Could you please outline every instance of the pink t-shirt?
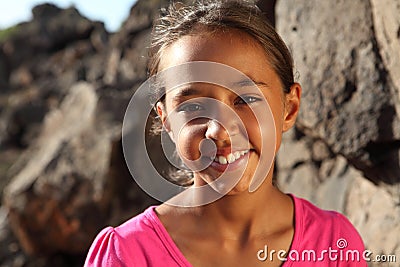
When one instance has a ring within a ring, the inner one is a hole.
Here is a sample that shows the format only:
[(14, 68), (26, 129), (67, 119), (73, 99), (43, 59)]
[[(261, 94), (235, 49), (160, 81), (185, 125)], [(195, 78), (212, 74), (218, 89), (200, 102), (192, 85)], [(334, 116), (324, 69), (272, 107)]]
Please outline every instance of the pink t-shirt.
[[(294, 201), (295, 211), (295, 230), (290, 250), (286, 255), (286, 260), (282, 267), (297, 266), (305, 267), (310, 266), (368, 266), (363, 258), (364, 246), (359, 234), (349, 221), (342, 215), (334, 211), (321, 210), (306, 200), (292, 196)], [(102, 230), (97, 236), (90, 249), (84, 267), (101, 266), (150, 266), (155, 267), (192, 266), (179, 250), (155, 213), (155, 207), (153, 206), (116, 228), (109, 227)], [(265, 246), (253, 254), (261, 261), (268, 261), (272, 258), (277, 259), (278, 253), (271, 253)], [(278, 257), (283, 258), (283, 253)]]

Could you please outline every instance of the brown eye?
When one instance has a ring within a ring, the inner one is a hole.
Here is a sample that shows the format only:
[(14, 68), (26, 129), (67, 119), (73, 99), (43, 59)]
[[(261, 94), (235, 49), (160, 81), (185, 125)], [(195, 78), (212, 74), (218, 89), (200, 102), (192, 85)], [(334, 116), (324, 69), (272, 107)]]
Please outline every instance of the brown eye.
[(237, 105), (250, 104), (256, 102), (261, 101), (261, 98), (253, 96), (240, 96), (235, 102), (234, 104)]
[(200, 104), (194, 103), (187, 103), (189, 104), (184, 104), (180, 106), (179, 105), (178, 112), (194, 112), (202, 110), (204, 110), (204, 109)]

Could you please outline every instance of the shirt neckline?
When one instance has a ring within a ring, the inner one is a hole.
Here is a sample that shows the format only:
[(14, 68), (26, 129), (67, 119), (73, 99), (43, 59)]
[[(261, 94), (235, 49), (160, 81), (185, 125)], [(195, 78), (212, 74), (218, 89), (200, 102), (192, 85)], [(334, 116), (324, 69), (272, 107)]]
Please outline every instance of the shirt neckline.
[(163, 244), (166, 248), (168, 252), (177, 263), (181, 266), (189, 267), (193, 267), (188, 261), (183, 254), (179, 249), (166, 229), (157, 215), (155, 210), (157, 206), (151, 206), (148, 210), (145, 215), (149, 218), (157, 234), (160, 238)]
[[(301, 214), (303, 214), (303, 209), (301, 201), (296, 197), (294, 195), (289, 193), (290, 194), (286, 194), (291, 197), (293, 204), (293, 209), (294, 215), (293, 213), (294, 221), (294, 232), (292, 241), (288, 251), (287, 252), (287, 256), (291, 250), (294, 250), (299, 251), (300, 243), (302, 238), (301, 238), (303, 231), (303, 223), (302, 219)], [(292, 261), (287, 257), (285, 262), (280, 266), (282, 267), (288, 267), (292, 266)]]
[[(152, 224), (156, 232), (160, 238), (163, 244), (174, 260), (181, 266), (189, 267), (193, 267), (183, 254), (179, 249), (157, 215), (155, 210), (158, 206), (150, 206), (145, 213), (145, 215), (149, 220)], [(299, 250), (300, 242), (302, 233), (303, 225), (299, 215), (302, 214), (302, 206), (298, 198), (292, 194), (288, 194), (291, 198), (293, 203), (294, 219), (294, 233), (292, 241), (288, 251), (286, 252), (288, 253), (292, 250)], [(289, 257), (280, 267), (289, 267), (293, 264)]]

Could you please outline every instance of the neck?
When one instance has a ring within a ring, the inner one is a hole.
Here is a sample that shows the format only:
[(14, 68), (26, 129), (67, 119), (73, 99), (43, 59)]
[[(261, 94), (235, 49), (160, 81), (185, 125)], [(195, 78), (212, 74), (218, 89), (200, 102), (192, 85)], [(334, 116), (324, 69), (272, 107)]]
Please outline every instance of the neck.
[(218, 238), (225, 239), (242, 241), (244, 242), (260, 236), (265, 236), (273, 232), (287, 222), (288, 214), (293, 213), (290, 197), (284, 194), (272, 185), (270, 178), (254, 192), (243, 192), (233, 195), (227, 195), (216, 201), (207, 205), (195, 208), (196, 215), (201, 217), (201, 228), (205, 234), (211, 234)]

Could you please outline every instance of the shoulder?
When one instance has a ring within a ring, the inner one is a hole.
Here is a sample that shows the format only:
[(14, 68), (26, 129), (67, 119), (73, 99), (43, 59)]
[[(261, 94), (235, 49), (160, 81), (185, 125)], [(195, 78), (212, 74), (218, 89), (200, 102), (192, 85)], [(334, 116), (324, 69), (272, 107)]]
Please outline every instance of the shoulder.
[(295, 204), (295, 234), (300, 239), (302, 244), (307, 247), (318, 246), (324, 249), (332, 248), (347, 249), (352, 249), (360, 251), (364, 251), (364, 244), (357, 230), (347, 218), (339, 212), (328, 210), (323, 210), (306, 200), (292, 196)]
[(95, 239), (90, 248), (84, 266), (123, 266), (124, 259), (122, 254), (120, 250), (119, 251), (120, 244), (118, 236), (115, 232), (114, 228), (110, 227), (107, 227), (100, 232)]
[(308, 230), (316, 228), (320, 231), (323, 230), (327, 230), (331, 232), (342, 233), (356, 233), (358, 234), (356, 229), (346, 217), (340, 213), (336, 211), (328, 210), (324, 210), (316, 206), (310, 202), (304, 199), (293, 196), (291, 197), (294, 199), (295, 207), (295, 212), (296, 222), (298, 222), (308, 229)]
[(364, 257), (364, 245), (362, 240), (356, 229), (346, 217), (335, 211), (324, 210), (317, 207), (308, 201), (300, 198), (292, 196), (295, 207), (295, 232), (290, 250), (288, 254), (288, 262), (287, 266), (326, 266), (367, 267)]
[(153, 206), (142, 213), (136, 216), (117, 227), (108, 227), (102, 230), (96, 237), (89, 250), (85, 263), (85, 267), (102, 266), (145, 266), (146, 257), (145, 259), (146, 248), (155, 244), (150, 240), (157, 240), (156, 234), (154, 230), (154, 224), (152, 221)]

